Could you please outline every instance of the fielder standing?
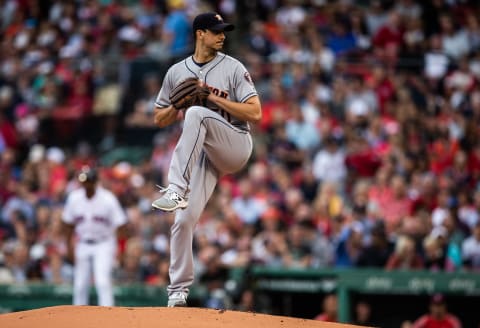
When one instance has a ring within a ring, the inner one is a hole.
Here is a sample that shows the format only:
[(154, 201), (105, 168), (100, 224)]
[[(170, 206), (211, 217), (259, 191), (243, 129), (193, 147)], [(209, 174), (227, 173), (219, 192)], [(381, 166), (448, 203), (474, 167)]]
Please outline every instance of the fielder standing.
[(172, 92), (179, 83), (189, 78), (198, 78), (203, 86), (207, 86), (209, 91), (206, 103), (185, 108), (183, 130), (174, 152), (168, 174), (169, 186), (163, 190), (163, 196), (152, 203), (152, 207), (165, 211), (182, 210), (176, 211), (175, 220), (171, 230), (170, 283), (168, 287), (168, 307), (186, 306), (189, 288), (193, 282), (193, 255), (192, 250), (193, 230), (220, 177), (240, 170), (247, 163), (252, 151), (252, 140), (249, 130), (249, 122), (258, 122), (261, 118), (261, 103), (250, 75), (242, 63), (236, 59), (221, 52), (226, 37), (225, 32), (233, 30), (235, 26), (224, 22), (220, 14), (208, 12), (198, 15), (193, 22), (193, 31), (195, 39), (195, 47), (194, 54), (175, 64), (168, 70), (155, 103), (155, 123), (162, 128), (182, 119), (183, 111), (172, 103)]
[(116, 255), (117, 238), (117, 231), (126, 227), (127, 218), (117, 198), (113, 193), (97, 184), (97, 172), (92, 168), (84, 168), (78, 176), (79, 181), (83, 187), (72, 191), (67, 198), (62, 218), (67, 231), (67, 244), (72, 246), (72, 237), (75, 232), (74, 249), (74, 280), (73, 305), (88, 305), (91, 275), (92, 268), (98, 299), (98, 305), (105, 306), (114, 306), (114, 301), (112, 283), (112, 272)]

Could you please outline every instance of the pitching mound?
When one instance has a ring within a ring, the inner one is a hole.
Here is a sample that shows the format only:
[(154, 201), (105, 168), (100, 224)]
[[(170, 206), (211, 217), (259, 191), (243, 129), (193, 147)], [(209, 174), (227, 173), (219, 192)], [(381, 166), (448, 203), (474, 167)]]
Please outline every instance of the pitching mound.
[(137, 307), (108, 307), (86, 306), (58, 306), (10, 313), (0, 315), (0, 327), (17, 328), (47, 327), (52, 328), (157, 328), (216, 328), (238, 328), (242, 327), (255, 328), (275, 327), (288, 328), (331, 328), (352, 327), (356, 326), (322, 322), (311, 320), (236, 311), (193, 308)]

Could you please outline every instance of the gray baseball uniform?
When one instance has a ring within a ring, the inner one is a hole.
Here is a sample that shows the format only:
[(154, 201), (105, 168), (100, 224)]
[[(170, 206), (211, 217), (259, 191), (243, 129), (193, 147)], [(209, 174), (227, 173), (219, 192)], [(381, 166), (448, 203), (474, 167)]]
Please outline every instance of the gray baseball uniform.
[[(252, 143), (248, 123), (240, 120), (211, 103), (207, 103), (207, 107), (193, 106), (186, 111), (183, 131), (173, 155), (168, 176), (170, 189), (189, 200), (187, 209), (176, 211), (175, 221), (171, 229), (170, 283), (168, 293), (181, 292), (188, 293), (188, 288), (193, 282), (193, 260), (192, 245), (194, 228), (221, 175), (237, 172), (246, 164), (252, 152)], [(197, 77), (206, 83), (215, 95), (237, 102), (244, 102), (251, 97), (258, 95), (247, 69), (237, 60), (219, 51), (214, 59), (203, 65), (196, 64), (191, 56), (174, 65), (168, 70), (155, 103), (157, 107), (169, 107), (169, 92), (180, 82), (189, 77)]]

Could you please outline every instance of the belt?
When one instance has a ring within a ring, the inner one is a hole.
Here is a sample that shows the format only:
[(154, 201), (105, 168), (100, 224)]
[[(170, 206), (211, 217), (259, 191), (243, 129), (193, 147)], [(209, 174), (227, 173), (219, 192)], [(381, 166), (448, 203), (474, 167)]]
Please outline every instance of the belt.
[(84, 239), (79, 241), (82, 243), (84, 243), (90, 245), (94, 245), (105, 241), (109, 239), (107, 238), (104, 238), (100, 239)]

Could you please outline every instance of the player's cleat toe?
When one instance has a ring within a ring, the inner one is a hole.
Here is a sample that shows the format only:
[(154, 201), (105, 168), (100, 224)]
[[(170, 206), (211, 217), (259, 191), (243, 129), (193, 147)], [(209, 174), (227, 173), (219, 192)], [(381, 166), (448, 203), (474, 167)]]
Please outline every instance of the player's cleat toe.
[(167, 306), (170, 307), (185, 307), (187, 306), (187, 302), (186, 301), (187, 297), (185, 293), (181, 292), (174, 292), (173, 294), (169, 296)]
[(157, 199), (152, 203), (152, 207), (161, 210), (169, 212), (173, 211), (180, 208), (181, 209), (185, 208), (188, 206), (188, 202), (176, 192), (171, 190), (167, 190), (165, 194), (161, 197)]

